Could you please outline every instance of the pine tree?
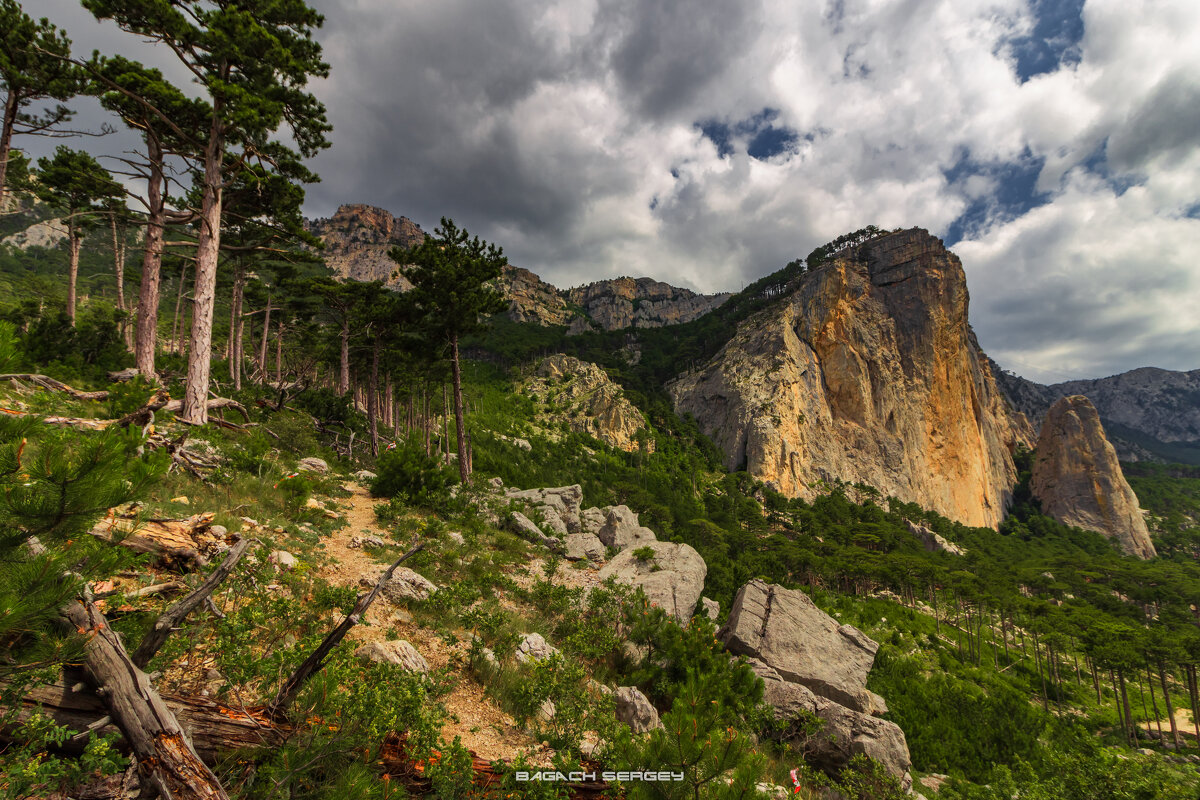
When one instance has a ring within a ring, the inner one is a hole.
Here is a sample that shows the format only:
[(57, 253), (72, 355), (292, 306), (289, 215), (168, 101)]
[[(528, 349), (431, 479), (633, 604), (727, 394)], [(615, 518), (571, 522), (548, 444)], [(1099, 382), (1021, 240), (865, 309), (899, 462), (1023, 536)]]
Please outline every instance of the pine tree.
[(465, 229), (459, 229), (450, 219), (443, 217), (433, 236), (411, 249), (393, 248), (389, 256), (403, 266), (397, 271), (412, 283), (412, 300), (423, 315), (421, 324), (431, 341), (442, 343), (448, 348), (452, 371), (453, 394), (460, 478), (467, 483), (470, 474), (466, 443), (459, 344), (462, 338), (484, 328), (483, 318), (507, 309), (507, 301), (493, 285), (507, 262), (501, 248), (470, 236)]
[(6, 176), (14, 134), (53, 134), (73, 113), (60, 103), (37, 114), (23, 111), (31, 104), (41, 100), (65, 101), (80, 92), (83, 85), (82, 73), (66, 60), (70, 53), (70, 39), (46, 19), (35, 20), (25, 13), (17, 0), (0, 0), (0, 87), (6, 92), (0, 136), (0, 207), (10, 183)]
[[(222, 232), (223, 194), (231, 169), (251, 160), (272, 164), (292, 158), (273, 137), (285, 125), (299, 154), (309, 157), (328, 145), (325, 135), (330, 129), (323, 105), (304, 89), (310, 77), (328, 75), (328, 65), (321, 61), (321, 47), (311, 35), (324, 19), (301, 0), (222, 0), (216, 3), (196, 0), (83, 0), (83, 5), (99, 19), (112, 19), (124, 30), (167, 46), (208, 91), (210, 112), (202, 141), (189, 142), (201, 156), (199, 217), (192, 324), (181, 418), (193, 424), (206, 422), (211, 365), (212, 330)], [(239, 158), (230, 160), (227, 154), (239, 151)], [(161, 119), (168, 118), (162, 109), (155, 109)]]
[(65, 211), (68, 234), (69, 272), (68, 283), (67, 314), (73, 328), (75, 324), (76, 296), (80, 250), (85, 233), (97, 224), (98, 217), (113, 200), (124, 195), (123, 189), (93, 157), (85, 152), (59, 146), (53, 158), (40, 158), (38, 164), (38, 193), (42, 199)]

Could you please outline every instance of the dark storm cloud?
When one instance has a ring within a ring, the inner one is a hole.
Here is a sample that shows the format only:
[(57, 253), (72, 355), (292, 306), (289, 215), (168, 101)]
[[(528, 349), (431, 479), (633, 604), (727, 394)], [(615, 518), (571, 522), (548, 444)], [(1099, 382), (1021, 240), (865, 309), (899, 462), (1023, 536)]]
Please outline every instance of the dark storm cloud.
[(1131, 113), (1125, 124), (1116, 131), (1108, 142), (1107, 153), (1110, 166), (1117, 170), (1140, 170), (1153, 160), (1162, 158), (1169, 167), (1200, 148), (1200, 73), (1181, 70), (1170, 74), (1158, 83), (1149, 94)]

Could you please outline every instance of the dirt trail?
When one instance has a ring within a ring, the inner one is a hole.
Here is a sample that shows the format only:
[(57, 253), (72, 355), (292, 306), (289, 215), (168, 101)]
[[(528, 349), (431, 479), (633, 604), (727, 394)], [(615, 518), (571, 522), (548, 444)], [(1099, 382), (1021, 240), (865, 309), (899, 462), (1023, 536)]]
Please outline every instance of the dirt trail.
[[(381, 598), (368, 611), (364, 622), (352, 629), (347, 638), (357, 642), (384, 641), (392, 631), (415, 646), (433, 670), (450, 667), (459, 680), (457, 685), (442, 701), (451, 715), (441, 731), (448, 742), (460, 736), (463, 745), (485, 760), (511, 759), (524, 751), (531, 760), (540, 763), (546, 760), (546, 753), (539, 743), (515, 726), (513, 718), (501, 710), (485, 692), (483, 687), (466, 673), (466, 645), (448, 646), (432, 631), (414, 624), (406, 611), (394, 607)], [(376, 521), (374, 506), (382, 501), (372, 498), (362, 486), (349, 482), (345, 487), (352, 492), (351, 497), (339, 501), (339, 512), (344, 513), (347, 524), (324, 541), (327, 559), (318, 572), (333, 584), (358, 587), (361, 576), (378, 574), (382, 565), (365, 550), (348, 547), (352, 538), (374, 535), (388, 541), (389, 535)]]

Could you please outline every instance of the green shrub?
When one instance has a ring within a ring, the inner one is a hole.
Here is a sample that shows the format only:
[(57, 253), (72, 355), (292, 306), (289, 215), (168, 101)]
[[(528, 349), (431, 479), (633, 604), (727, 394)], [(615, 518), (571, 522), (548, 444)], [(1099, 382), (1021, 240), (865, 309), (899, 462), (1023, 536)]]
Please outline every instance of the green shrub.
[(435, 507), (449, 498), (449, 488), (458, 481), (457, 472), (426, 453), (414, 442), (386, 451), (379, 457), (376, 467), (377, 477), (371, 480), (370, 489), (372, 496), (389, 498), (398, 497), (414, 505), (428, 507)]

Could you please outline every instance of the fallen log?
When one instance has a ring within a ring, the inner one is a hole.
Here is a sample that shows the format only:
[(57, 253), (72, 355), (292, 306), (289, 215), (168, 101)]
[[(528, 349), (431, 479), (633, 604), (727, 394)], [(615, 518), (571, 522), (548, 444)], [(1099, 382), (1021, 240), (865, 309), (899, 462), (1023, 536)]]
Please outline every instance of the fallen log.
[[(214, 767), (222, 755), (235, 750), (279, 746), (290, 733), (290, 729), (267, 718), (261, 708), (239, 709), (206, 698), (162, 695), (162, 699), (176, 719), (202, 761)], [(17, 717), (19, 722), (23, 722), (39, 709), (56, 723), (79, 733), (90, 731), (96, 735), (123, 734), (112, 718), (104, 701), (88, 688), (74, 689), (78, 684), (65, 678), (51, 684), (36, 688), (21, 699)], [(82, 753), (86, 738), (72, 738), (63, 748), (68, 754)], [(11, 733), (11, 729), (0, 734), (6, 739)]]
[(57, 391), (65, 393), (76, 399), (83, 400), (95, 400), (99, 401), (106, 400), (110, 394), (107, 390), (99, 391), (85, 391), (79, 390), (46, 375), (26, 373), (0, 374), (0, 381), (7, 380), (23, 381), (51, 391)]
[(139, 668), (144, 669), (151, 659), (168, 639), (171, 633), (192, 611), (203, 603), (231, 572), (254, 540), (247, 538), (242, 538), (230, 549), (222, 562), (197, 589), (174, 604), (158, 618), (131, 656), (132, 662)]
[(116, 634), (91, 600), (70, 602), (60, 613), (85, 638), (85, 660), (88, 671), (102, 691), (105, 706), (128, 743), (146, 781), (158, 790), (163, 800), (228, 800), (228, 795), (216, 777), (194, 749), (175, 715), (151, 684), (148, 676), (133, 664)]
[(138, 519), (136, 508), (117, 507), (112, 509), (88, 532), (93, 536), (139, 552), (155, 555), (158, 563), (169, 568), (188, 570), (208, 564), (208, 556), (217, 551), (224, 540), (208, 532), (215, 516), (212, 512), (201, 513), (183, 520), (161, 519)]
[[(248, 423), (250, 420), (250, 416), (246, 408), (240, 403), (230, 398), (222, 398), (218, 397), (207, 400), (207, 410), (216, 410), (228, 408), (239, 412)], [(182, 399), (172, 400), (166, 404), (166, 410), (174, 413), (181, 412), (183, 405)]]

